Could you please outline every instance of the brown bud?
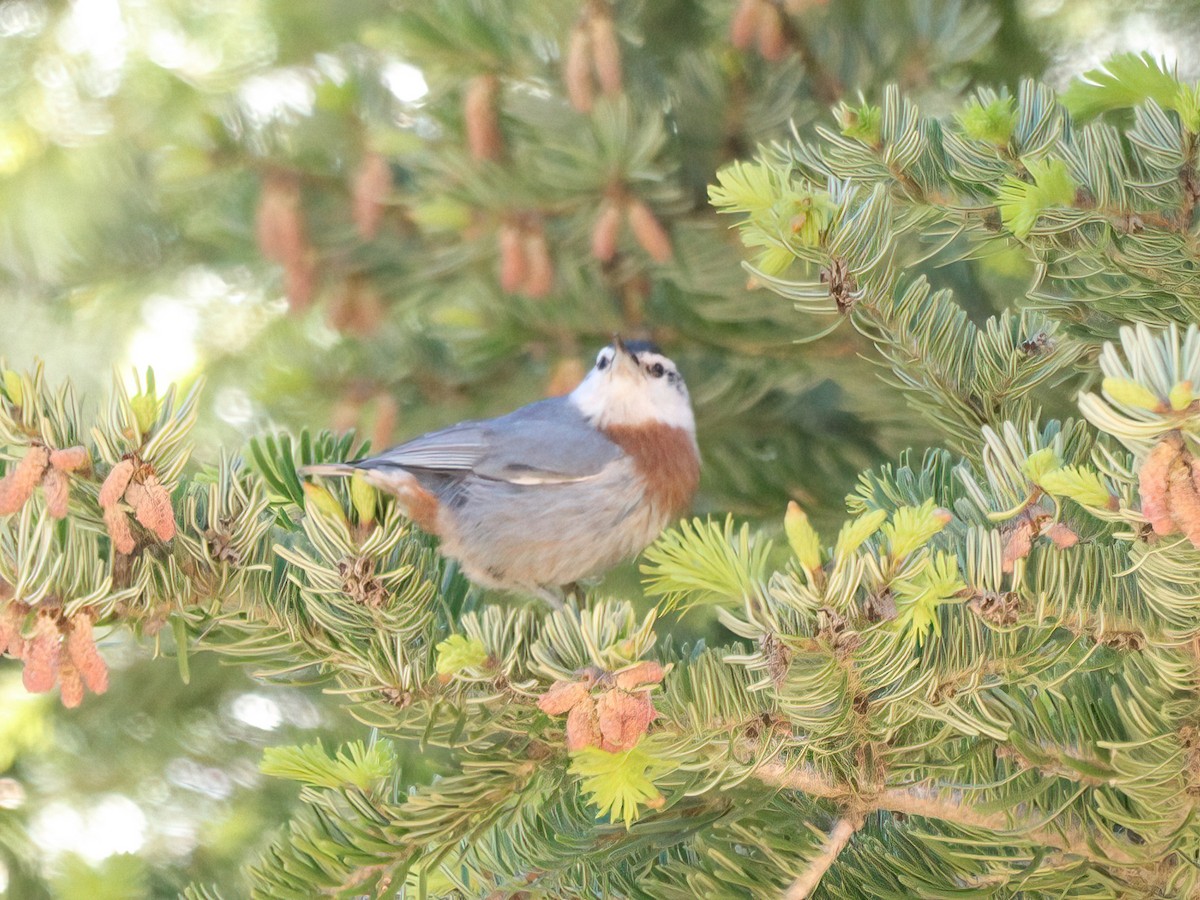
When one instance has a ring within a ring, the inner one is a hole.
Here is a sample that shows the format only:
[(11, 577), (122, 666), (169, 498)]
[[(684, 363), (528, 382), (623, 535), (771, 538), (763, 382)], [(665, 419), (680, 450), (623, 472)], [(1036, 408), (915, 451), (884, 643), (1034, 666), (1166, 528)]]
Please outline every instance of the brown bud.
[(1200, 494), (1193, 476), (1191, 459), (1182, 455), (1173, 460), (1168, 476), (1167, 504), (1172, 518), (1193, 545), (1200, 548)]
[(383, 320), (385, 313), (384, 307), (379, 294), (372, 283), (365, 281), (355, 295), (354, 317), (350, 326), (351, 332), (363, 336), (369, 336), (375, 333)]
[(600, 748), (613, 752), (631, 749), (642, 737), (657, 714), (647, 691), (640, 691), (632, 693), (613, 688), (601, 695), (596, 702), (598, 723), (601, 736)]
[(361, 275), (352, 275), (342, 281), (333, 295), (327, 311), (327, 320), (330, 326), (345, 333), (367, 336), (373, 333), (378, 327), (384, 316), (384, 309), (378, 293), (368, 279)]
[(33, 636), (28, 641), (24, 658), (25, 662), (22, 677), (26, 690), (32, 693), (39, 693), (51, 691), (57, 679), (61, 636), (54, 618), (43, 612), (36, 617)]
[(109, 535), (117, 552), (126, 555), (132, 554), (136, 546), (128, 519), (124, 511), (119, 507), (114, 505), (105, 509), (103, 516)]
[(23, 657), (25, 649), (25, 642), (21, 632), (24, 619), (27, 608), (14, 603), (7, 603), (0, 611), (0, 654), (7, 653), (14, 657)]
[(385, 209), (385, 202), (390, 194), (393, 186), (390, 166), (385, 158), (380, 154), (372, 152), (365, 155), (355, 173), (352, 191), (352, 217), (358, 232), (361, 237), (367, 240), (373, 239), (378, 233)]
[(72, 472), (87, 467), (89, 460), (88, 450), (83, 446), (75, 446), (70, 448), (51, 450), (49, 460), (52, 467), (64, 472)]
[(298, 314), (308, 309), (314, 299), (317, 280), (317, 269), (314, 255), (307, 247), (302, 254), (291, 258), (284, 263), (284, 285), (290, 313)]
[(1078, 534), (1070, 528), (1062, 523), (1057, 522), (1052, 524), (1045, 530), (1044, 534), (1048, 536), (1058, 549), (1066, 549), (1076, 545), (1079, 540)]
[(539, 698), (537, 705), (540, 710), (548, 715), (557, 716), (568, 712), (589, 696), (589, 686), (583, 682), (558, 680)]
[(285, 287), (290, 309), (295, 313), (304, 309), (311, 303), (316, 281), (315, 254), (308, 240), (299, 180), (293, 173), (273, 172), (264, 177), (257, 215), (256, 231), (259, 246), (264, 257), (282, 265), (284, 269)]
[(516, 293), (528, 278), (529, 266), (521, 231), (515, 223), (505, 222), (500, 228), (498, 236), (500, 260), (499, 280), (502, 290), (509, 294)]
[(597, 80), (604, 94), (611, 96), (620, 93), (622, 86), (621, 51), (613, 19), (607, 11), (589, 17), (592, 57)]
[(1177, 530), (1167, 506), (1168, 476), (1174, 462), (1183, 448), (1178, 437), (1169, 437), (1156, 445), (1147, 456), (1139, 471), (1139, 493), (1141, 498), (1142, 514), (1148, 520), (1157, 535), (1169, 535)]
[(464, 99), (464, 117), (468, 146), (473, 157), (478, 160), (495, 160), (500, 158), (503, 152), (503, 136), (500, 128), (497, 105), (500, 83), (496, 74), (478, 75), (470, 80)]
[(642, 200), (634, 199), (628, 205), (628, 221), (634, 236), (639, 244), (651, 258), (660, 263), (668, 262), (673, 256), (672, 244), (668, 234), (654, 214)]
[(655, 661), (642, 661), (615, 674), (615, 683), (618, 688), (628, 691), (650, 684), (661, 683), (665, 674), (661, 665)]
[(176, 525), (169, 493), (153, 473), (145, 478), (143, 485), (131, 484), (126, 494), (139, 522), (166, 543), (175, 536)]
[(7, 614), (7, 608), (0, 615), (0, 654), (11, 653), (10, 648), (14, 639), (19, 633), (14, 623)]
[(265, 179), (261, 188), (255, 216), (255, 234), (260, 253), (265, 258), (277, 262), (283, 255), (282, 238), (284, 210), (284, 201), (279, 191), (274, 189), (270, 180)]
[(135, 470), (135, 462), (131, 459), (123, 459), (112, 468), (102, 485), (99, 494), (98, 503), (104, 509), (113, 508), (123, 496)]
[(758, 24), (757, 40), (759, 50), (764, 59), (771, 61), (779, 61), (787, 55), (789, 48), (782, 11), (772, 3), (762, 3), (762, 10)]
[(388, 392), (380, 392), (376, 397), (375, 418), (371, 433), (372, 446), (380, 448), (389, 446), (393, 434), (395, 430), (398, 413), (398, 409), (395, 399)]
[(271, 172), (263, 180), (256, 217), (256, 234), (260, 251), (266, 259), (285, 264), (302, 255), (307, 247), (299, 181), (294, 174), (280, 172)]
[(77, 708), (82, 702), (84, 694), (84, 684), (80, 673), (69, 659), (61, 658), (59, 670), (60, 686), (60, 697), (64, 707), (70, 709)]
[(47, 469), (42, 481), (42, 485), (46, 501), (48, 513), (55, 518), (62, 519), (67, 517), (69, 500), (69, 477), (64, 471), (52, 467)]
[(42, 478), (49, 463), (49, 451), (44, 445), (33, 444), (25, 455), (0, 482), (0, 516), (10, 515), (19, 511), (27, 501)]
[(333, 292), (326, 310), (326, 320), (328, 325), (336, 331), (345, 331), (354, 319), (353, 300), (353, 288), (349, 279), (344, 279)]
[(763, 10), (763, 0), (741, 0), (731, 21), (730, 30), (730, 40), (733, 46), (741, 50), (747, 50), (756, 39)]
[(566, 743), (569, 751), (574, 751), (590, 746), (598, 746), (601, 742), (601, 734), (598, 721), (596, 703), (589, 695), (572, 707), (568, 715), (566, 726)]
[(1021, 518), (1012, 528), (1004, 544), (1002, 560), (1002, 572), (1012, 574), (1016, 560), (1026, 558), (1032, 547), (1032, 542), (1037, 530), (1033, 522), (1027, 518)]
[(65, 649), (70, 661), (81, 677), (83, 682), (93, 693), (102, 694), (108, 689), (108, 668), (95, 643), (92, 628), (92, 617), (85, 612), (72, 617), (66, 640)]
[(590, 113), (594, 101), (591, 68), (591, 43), (588, 29), (581, 23), (572, 29), (566, 54), (563, 63), (563, 77), (569, 101), (576, 110), (583, 113)]
[(553, 369), (545, 391), (546, 397), (554, 397), (563, 396), (571, 392), (582, 380), (586, 374), (585, 366), (578, 357), (571, 357), (560, 360)]
[(125, 501), (135, 512), (145, 502), (147, 493), (145, 485), (140, 481), (135, 479), (127, 486), (124, 496)]
[(611, 200), (605, 200), (593, 227), (591, 237), (591, 251), (594, 258), (602, 262), (607, 262), (612, 260), (616, 253), (621, 221), (621, 208)]
[(346, 392), (341, 395), (335, 403), (331, 412), (329, 424), (330, 429), (339, 434), (356, 427), (359, 421), (362, 405), (361, 400), (357, 399), (352, 392)]
[(522, 286), (523, 293), (532, 298), (541, 298), (547, 296), (553, 289), (555, 276), (553, 264), (544, 230), (539, 225), (536, 229), (525, 233), (523, 243), (525, 255), (528, 261), (528, 274)]

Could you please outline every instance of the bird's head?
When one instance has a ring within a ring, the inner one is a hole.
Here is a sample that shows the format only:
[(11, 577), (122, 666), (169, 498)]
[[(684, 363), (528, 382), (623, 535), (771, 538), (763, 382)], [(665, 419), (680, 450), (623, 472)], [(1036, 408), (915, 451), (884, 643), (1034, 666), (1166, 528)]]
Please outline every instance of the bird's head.
[(695, 426), (688, 390), (674, 363), (660, 352), (656, 345), (646, 341), (624, 341), (615, 336), (613, 343), (601, 350), (593, 368), (570, 396), (571, 401), (598, 427), (629, 426), (657, 424), (682, 428), (694, 434)]

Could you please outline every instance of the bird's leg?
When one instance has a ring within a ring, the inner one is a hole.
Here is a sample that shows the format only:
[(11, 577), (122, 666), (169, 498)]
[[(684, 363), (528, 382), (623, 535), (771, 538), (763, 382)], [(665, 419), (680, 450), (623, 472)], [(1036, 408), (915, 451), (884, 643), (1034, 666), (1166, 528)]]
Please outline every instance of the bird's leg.
[(468, 582), (467, 590), (464, 593), (459, 614), (472, 611), (480, 606), (482, 597), (485, 591), (473, 582)]
[(585, 600), (585, 593), (583, 588), (579, 582), (572, 582), (562, 587), (563, 593), (565, 598), (571, 598), (575, 600), (582, 606)]
[(555, 611), (562, 610), (565, 606), (563, 597), (561, 592), (546, 586), (538, 586), (530, 589), (530, 593), (544, 601)]

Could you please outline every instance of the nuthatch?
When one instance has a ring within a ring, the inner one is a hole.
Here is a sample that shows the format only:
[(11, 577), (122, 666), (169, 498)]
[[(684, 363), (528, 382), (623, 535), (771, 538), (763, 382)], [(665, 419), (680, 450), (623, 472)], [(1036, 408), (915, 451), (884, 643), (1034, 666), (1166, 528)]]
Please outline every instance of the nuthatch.
[(361, 471), (369, 483), (396, 496), (404, 513), (423, 529), (441, 538), (441, 554), (457, 560), (467, 577), (481, 586), (536, 595), (557, 604), (560, 593), (581, 579), (600, 574), (645, 549), (671, 520), (685, 512), (698, 484), (700, 461), (688, 391), (674, 364), (651, 343), (618, 339), (600, 351), (593, 369), (568, 396), (539, 401), (495, 419), (465, 422), (415, 438), (378, 456), (351, 463), (309, 466), (307, 474), (345, 476)]

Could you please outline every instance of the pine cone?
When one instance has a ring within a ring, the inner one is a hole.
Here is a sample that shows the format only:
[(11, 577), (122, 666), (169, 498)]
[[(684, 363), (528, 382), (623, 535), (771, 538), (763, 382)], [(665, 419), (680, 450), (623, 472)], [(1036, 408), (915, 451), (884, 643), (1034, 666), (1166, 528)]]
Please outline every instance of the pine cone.
[(478, 75), (470, 80), (464, 99), (464, 120), (466, 128), (468, 146), (473, 157), (478, 160), (497, 160), (502, 156), (504, 144), (497, 107), (500, 84), (498, 77), (494, 74)]
[(578, 24), (572, 30), (563, 63), (563, 79), (569, 101), (576, 110), (582, 113), (591, 113), (594, 101), (594, 91), (591, 72), (592, 61), (591, 40), (588, 29), (582, 24)]
[(730, 40), (734, 47), (740, 50), (748, 50), (756, 40), (763, 11), (763, 0), (742, 0), (735, 12), (730, 25)]
[(42, 481), (42, 485), (46, 500), (47, 510), (52, 517), (60, 519), (66, 518), (68, 514), (69, 496), (69, 476), (61, 469), (50, 467), (46, 471)]
[(96, 694), (103, 694), (108, 689), (108, 668), (95, 643), (92, 626), (93, 622), (92, 615), (87, 612), (81, 612), (70, 619), (65, 648), (72, 666), (79, 674), (89, 690)]
[(617, 36), (614, 20), (608, 12), (591, 15), (589, 20), (592, 56), (593, 63), (598, 82), (604, 94), (611, 96), (621, 93), (622, 88), (622, 74), (620, 45)]
[(621, 208), (611, 200), (606, 199), (603, 203), (599, 214), (592, 229), (591, 240), (591, 251), (594, 258), (601, 262), (610, 262), (616, 254), (621, 221)]
[(1157, 535), (1169, 535), (1178, 529), (1170, 514), (1167, 501), (1168, 477), (1174, 463), (1183, 449), (1179, 436), (1169, 436), (1154, 447), (1148, 455), (1138, 473), (1142, 512)]
[(136, 465), (133, 459), (124, 459), (117, 463), (108, 474), (100, 489), (98, 500), (100, 507), (107, 510), (114, 507), (123, 497), (135, 471)]
[(377, 235), (386, 208), (384, 204), (391, 192), (393, 186), (390, 166), (384, 157), (377, 153), (367, 153), (361, 161), (354, 177), (352, 191), (352, 217), (359, 235), (366, 240), (371, 240)]
[(87, 449), (82, 446), (74, 446), (70, 448), (51, 450), (49, 460), (52, 467), (64, 472), (72, 472), (87, 467), (89, 456)]
[(155, 474), (148, 474), (142, 484), (131, 484), (126, 494), (139, 522), (163, 541), (169, 541), (175, 536), (176, 526), (170, 496), (165, 487), (160, 484)]
[(26, 690), (32, 693), (41, 693), (50, 691), (56, 683), (58, 674), (61, 639), (61, 635), (54, 617), (45, 611), (40, 611), (36, 617), (33, 637), (28, 640), (24, 657), (25, 662), (22, 678)]
[(43, 445), (35, 444), (30, 446), (28, 452), (4, 478), (0, 480), (0, 516), (10, 515), (19, 511), (28, 500), (42, 479), (50, 460), (49, 450)]
[(627, 214), (631, 231), (639, 244), (651, 258), (660, 263), (665, 263), (673, 257), (673, 248), (668, 234), (648, 206), (640, 200), (636, 199), (629, 203)]

